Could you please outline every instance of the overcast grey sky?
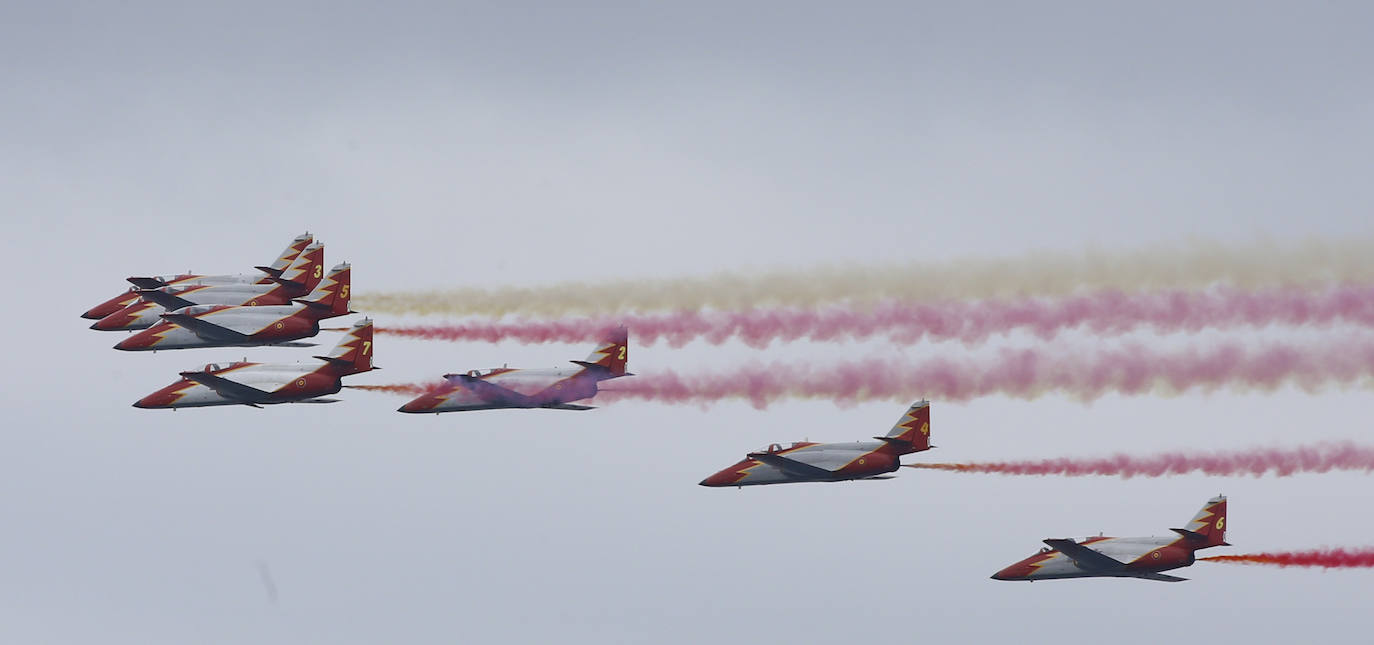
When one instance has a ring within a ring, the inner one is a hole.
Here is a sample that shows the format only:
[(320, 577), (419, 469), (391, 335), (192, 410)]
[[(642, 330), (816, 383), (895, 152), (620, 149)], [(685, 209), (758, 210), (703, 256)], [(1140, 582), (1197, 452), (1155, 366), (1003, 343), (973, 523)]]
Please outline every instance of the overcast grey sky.
[[(1366, 475), (1248, 479), (1015, 479), (910, 471), (893, 481), (709, 491), (694, 484), (768, 441), (859, 439), (886, 431), (906, 402), (839, 407), (827, 402), (677, 407), (623, 401), (585, 414), (510, 411), (415, 418), (393, 413), (403, 400), (356, 390), (336, 405), (150, 412), (128, 406), (192, 366), (218, 360), (297, 361), (310, 350), (265, 348), (125, 354), (109, 349), (123, 335), (89, 331), (77, 314), (124, 288), (124, 276), (187, 270), (221, 274), (268, 262), (290, 237), (308, 228), (325, 243), (328, 262), (353, 261), (356, 291), (706, 274), (722, 270), (1013, 256), (1035, 251), (1129, 248), (1201, 238), (1238, 242), (1371, 234), (1371, 10), (1365, 5), (976, 3), (959, 6), (684, 3), (678, 6), (498, 4), (22, 4), (0, 7), (0, 193), (6, 196), (4, 268), (13, 281), (0, 453), (0, 636), (9, 643), (127, 643), (624, 642), (1065, 639), (1366, 640), (1369, 574), (1194, 565), (1180, 586), (1114, 579), (1014, 585), (987, 577), (1057, 535), (1149, 535), (1179, 525), (1216, 492), (1231, 495), (1230, 552), (1374, 543)], [(1370, 390), (1283, 391), (1105, 398), (1089, 406), (1058, 396), (932, 404), (935, 451), (908, 460), (998, 459), (1366, 439)], [(376, 372), (353, 381), (379, 384), (492, 365), (549, 366), (586, 355), (585, 345), (438, 344), (379, 337)], [(951, 350), (921, 345), (634, 346), (632, 371)], [(280, 595), (272, 604), (255, 562), (266, 561)]]

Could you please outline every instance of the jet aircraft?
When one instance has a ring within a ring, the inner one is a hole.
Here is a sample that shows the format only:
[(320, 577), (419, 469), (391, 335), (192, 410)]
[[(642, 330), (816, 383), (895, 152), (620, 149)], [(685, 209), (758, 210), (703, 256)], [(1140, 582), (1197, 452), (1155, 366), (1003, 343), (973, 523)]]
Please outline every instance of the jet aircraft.
[(628, 346), (627, 329), (620, 327), (584, 361), (571, 361), (576, 367), (541, 369), (527, 369), (501, 368), (485, 370), (473, 370), (463, 374), (446, 374), (444, 384), (400, 407), (398, 411), (409, 413), (433, 413), (513, 408), (540, 408), (564, 410), (590, 410), (593, 406), (577, 405), (570, 402), (590, 398), (598, 392), (598, 382), (633, 375), (626, 371)]
[(267, 283), (204, 284), (194, 281), (152, 289), (136, 289), (141, 300), (103, 318), (92, 325), (92, 329), (111, 331), (145, 329), (159, 322), (161, 314), (197, 304), (257, 305), (284, 305), (312, 291), (321, 280), (324, 267), (324, 249), (321, 243), (313, 243), (305, 249), (287, 269)]
[(127, 279), (136, 286), (90, 309), (82, 314), (83, 318), (99, 320), (139, 301), (138, 289), (152, 289), (170, 285), (194, 281), (202, 284), (270, 284), (273, 278), (282, 274), (309, 244), (313, 243), (313, 236), (307, 232), (293, 239), (291, 243), (271, 265), (256, 267), (262, 274), (201, 275), (192, 273), (147, 277), (131, 277)]
[(1207, 502), (1186, 527), (1170, 529), (1177, 536), (1118, 538), (1097, 536), (1078, 542), (1071, 539), (1045, 539), (1045, 546), (1037, 554), (1009, 566), (991, 576), (995, 580), (1040, 580), (1091, 577), (1129, 577), (1166, 582), (1179, 582), (1187, 579), (1160, 572), (1193, 565), (1197, 550), (1219, 546), (1230, 546), (1225, 540), (1227, 498), (1219, 495)]
[(247, 306), (221, 305), (194, 305), (161, 315), (162, 321), (121, 341), (114, 348), (129, 351), (149, 351), (205, 347), (279, 345), (294, 346), (310, 346), (314, 344), (292, 342), (318, 334), (320, 320), (351, 314), (349, 309), (351, 270), (349, 263), (335, 265), (310, 294), (287, 305)]
[(788, 448), (776, 443), (747, 454), (745, 459), (702, 480), (700, 486), (723, 487), (808, 482), (828, 482), (867, 479), (888, 479), (900, 467), (899, 456), (930, 449), (930, 402), (923, 400), (913, 404), (885, 436), (874, 437), (875, 441), (860, 441), (844, 443), (793, 442)]
[(372, 365), (373, 353), (373, 325), (371, 319), (363, 319), (355, 324), (328, 355), (314, 357), (321, 362), (274, 364), (240, 362), (205, 365), (202, 369), (182, 372), (180, 380), (135, 402), (134, 407), (149, 409), (164, 409), (232, 405), (259, 407), (265, 404), (288, 403), (333, 403), (338, 399), (322, 398), (340, 391), (342, 377), (378, 369)]

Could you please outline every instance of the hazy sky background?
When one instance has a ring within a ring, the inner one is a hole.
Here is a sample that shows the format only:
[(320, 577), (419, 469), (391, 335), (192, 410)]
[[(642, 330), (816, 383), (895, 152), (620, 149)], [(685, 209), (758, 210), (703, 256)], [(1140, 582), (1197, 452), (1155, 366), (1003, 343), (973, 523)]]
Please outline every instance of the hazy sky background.
[[(1209, 495), (1231, 495), (1230, 552), (1374, 543), (1367, 475), (1140, 479), (1005, 478), (907, 470), (895, 481), (710, 490), (695, 483), (768, 441), (859, 439), (886, 431), (909, 403), (784, 402), (762, 411), (735, 402), (706, 409), (623, 402), (582, 414), (530, 410), (412, 417), (393, 412), (405, 399), (352, 390), (334, 405), (145, 412), (129, 405), (195, 365), (222, 360), (295, 361), (311, 350), (260, 348), (126, 354), (109, 349), (123, 334), (91, 332), (77, 314), (125, 288), (124, 276), (182, 271), (233, 272), (269, 262), (291, 236), (308, 229), (326, 244), (327, 262), (353, 261), (355, 291), (487, 285), (1018, 256), (1028, 252), (1129, 249), (1201, 239), (1241, 242), (1369, 235), (1373, 135), (1368, 6), (1161, 3), (1126, 9), (1074, 3), (940, 7), (787, 3), (545, 6), (504, 2), (483, 5), (244, 3), (218, 8), (174, 3), (11, 5), (0, 8), (0, 193), (5, 195), (4, 271), (13, 281), (0, 453), (0, 641), (33, 643), (720, 642), (800, 642), (1015, 639), (1019, 642), (1209, 640), (1366, 642), (1369, 574), (1195, 564), (1177, 586), (1124, 579), (1008, 584), (987, 576), (1039, 548), (1042, 537), (1159, 534), (1186, 521)], [(1106, 397), (1088, 406), (1062, 396), (933, 403), (934, 450), (907, 461), (1016, 458), (1279, 445), (1366, 438), (1370, 390)], [(349, 381), (378, 384), (494, 365), (542, 367), (585, 356), (590, 347), (428, 343), (379, 337), (376, 372)], [(636, 346), (631, 329), (631, 371), (956, 351), (960, 346), (795, 343), (757, 351), (740, 345)], [(280, 595), (271, 603), (256, 566), (266, 562)], [(1022, 347), (1036, 340), (1014, 334), (993, 344)], [(1286, 330), (1216, 332), (1262, 339)]]

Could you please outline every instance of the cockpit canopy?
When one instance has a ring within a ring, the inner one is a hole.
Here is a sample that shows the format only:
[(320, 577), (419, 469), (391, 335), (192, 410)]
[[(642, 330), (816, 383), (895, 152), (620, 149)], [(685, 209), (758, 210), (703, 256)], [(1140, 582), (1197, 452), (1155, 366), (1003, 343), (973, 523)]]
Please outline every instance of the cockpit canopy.
[(779, 443), (772, 443), (765, 446), (754, 451), (756, 453), (776, 453), (791, 448), (797, 447), (803, 444), (805, 442), (794, 442), (789, 446), (785, 447)]

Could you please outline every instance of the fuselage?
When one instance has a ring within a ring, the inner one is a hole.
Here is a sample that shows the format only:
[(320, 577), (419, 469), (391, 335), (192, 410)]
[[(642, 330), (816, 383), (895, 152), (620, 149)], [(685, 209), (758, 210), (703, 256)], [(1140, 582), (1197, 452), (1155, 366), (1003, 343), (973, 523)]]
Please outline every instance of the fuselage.
[[(164, 287), (158, 289), (194, 304), (217, 304), (250, 306), (269, 305), (288, 305), (292, 298), (304, 294), (304, 289), (295, 289), (279, 284), (231, 284), (225, 285), (192, 284)], [(114, 331), (147, 329), (161, 321), (161, 315), (168, 311), (160, 305), (146, 300), (139, 300), (101, 319), (91, 326), (92, 329)]]
[[(270, 399), (255, 402), (260, 404), (283, 403), (305, 400), (336, 393), (341, 390), (341, 378), (343, 374), (324, 361), (306, 363), (288, 364), (269, 364), (241, 362), (204, 365), (198, 370), (270, 393)], [(245, 404), (244, 400), (223, 395), (207, 386), (184, 377), (178, 381), (141, 399), (132, 405), (141, 408), (179, 408)]]
[(1125, 571), (1116, 573), (1105, 573), (1081, 567), (1073, 559), (1054, 549), (1045, 546), (1036, 554), (1009, 566), (994, 574), (992, 578), (999, 580), (1039, 580), (1093, 577), (1125, 577), (1135, 573), (1159, 572), (1189, 566), (1195, 561), (1195, 548), (1180, 536), (1156, 537), (1090, 537), (1078, 543), (1125, 564)]
[(427, 413), (508, 408), (535, 408), (568, 403), (592, 397), (596, 394), (598, 380), (605, 380), (583, 367), (531, 369), (499, 368), (487, 370), (474, 370), (462, 376), (448, 374), (443, 385), (405, 404), (398, 410), (411, 413)]
[(797, 475), (759, 460), (747, 458), (702, 480), (699, 485), (713, 487), (759, 485), (813, 481), (842, 481), (867, 478), (895, 471), (900, 467), (900, 452), (888, 443), (877, 441), (856, 441), (840, 443), (795, 442), (785, 447), (780, 444), (772, 444), (755, 452), (773, 454), (808, 465), (832, 471), (833, 475), (826, 478), (815, 478)]
[(204, 338), (189, 329), (169, 321), (164, 320), (123, 340), (114, 348), (129, 351), (147, 351), (207, 347), (270, 345), (315, 336), (319, 331), (319, 320), (332, 315), (327, 310), (319, 311), (303, 305), (240, 306), (220, 305), (198, 305), (177, 310), (176, 314), (186, 314), (249, 337), (245, 342), (229, 342), (211, 338)]

